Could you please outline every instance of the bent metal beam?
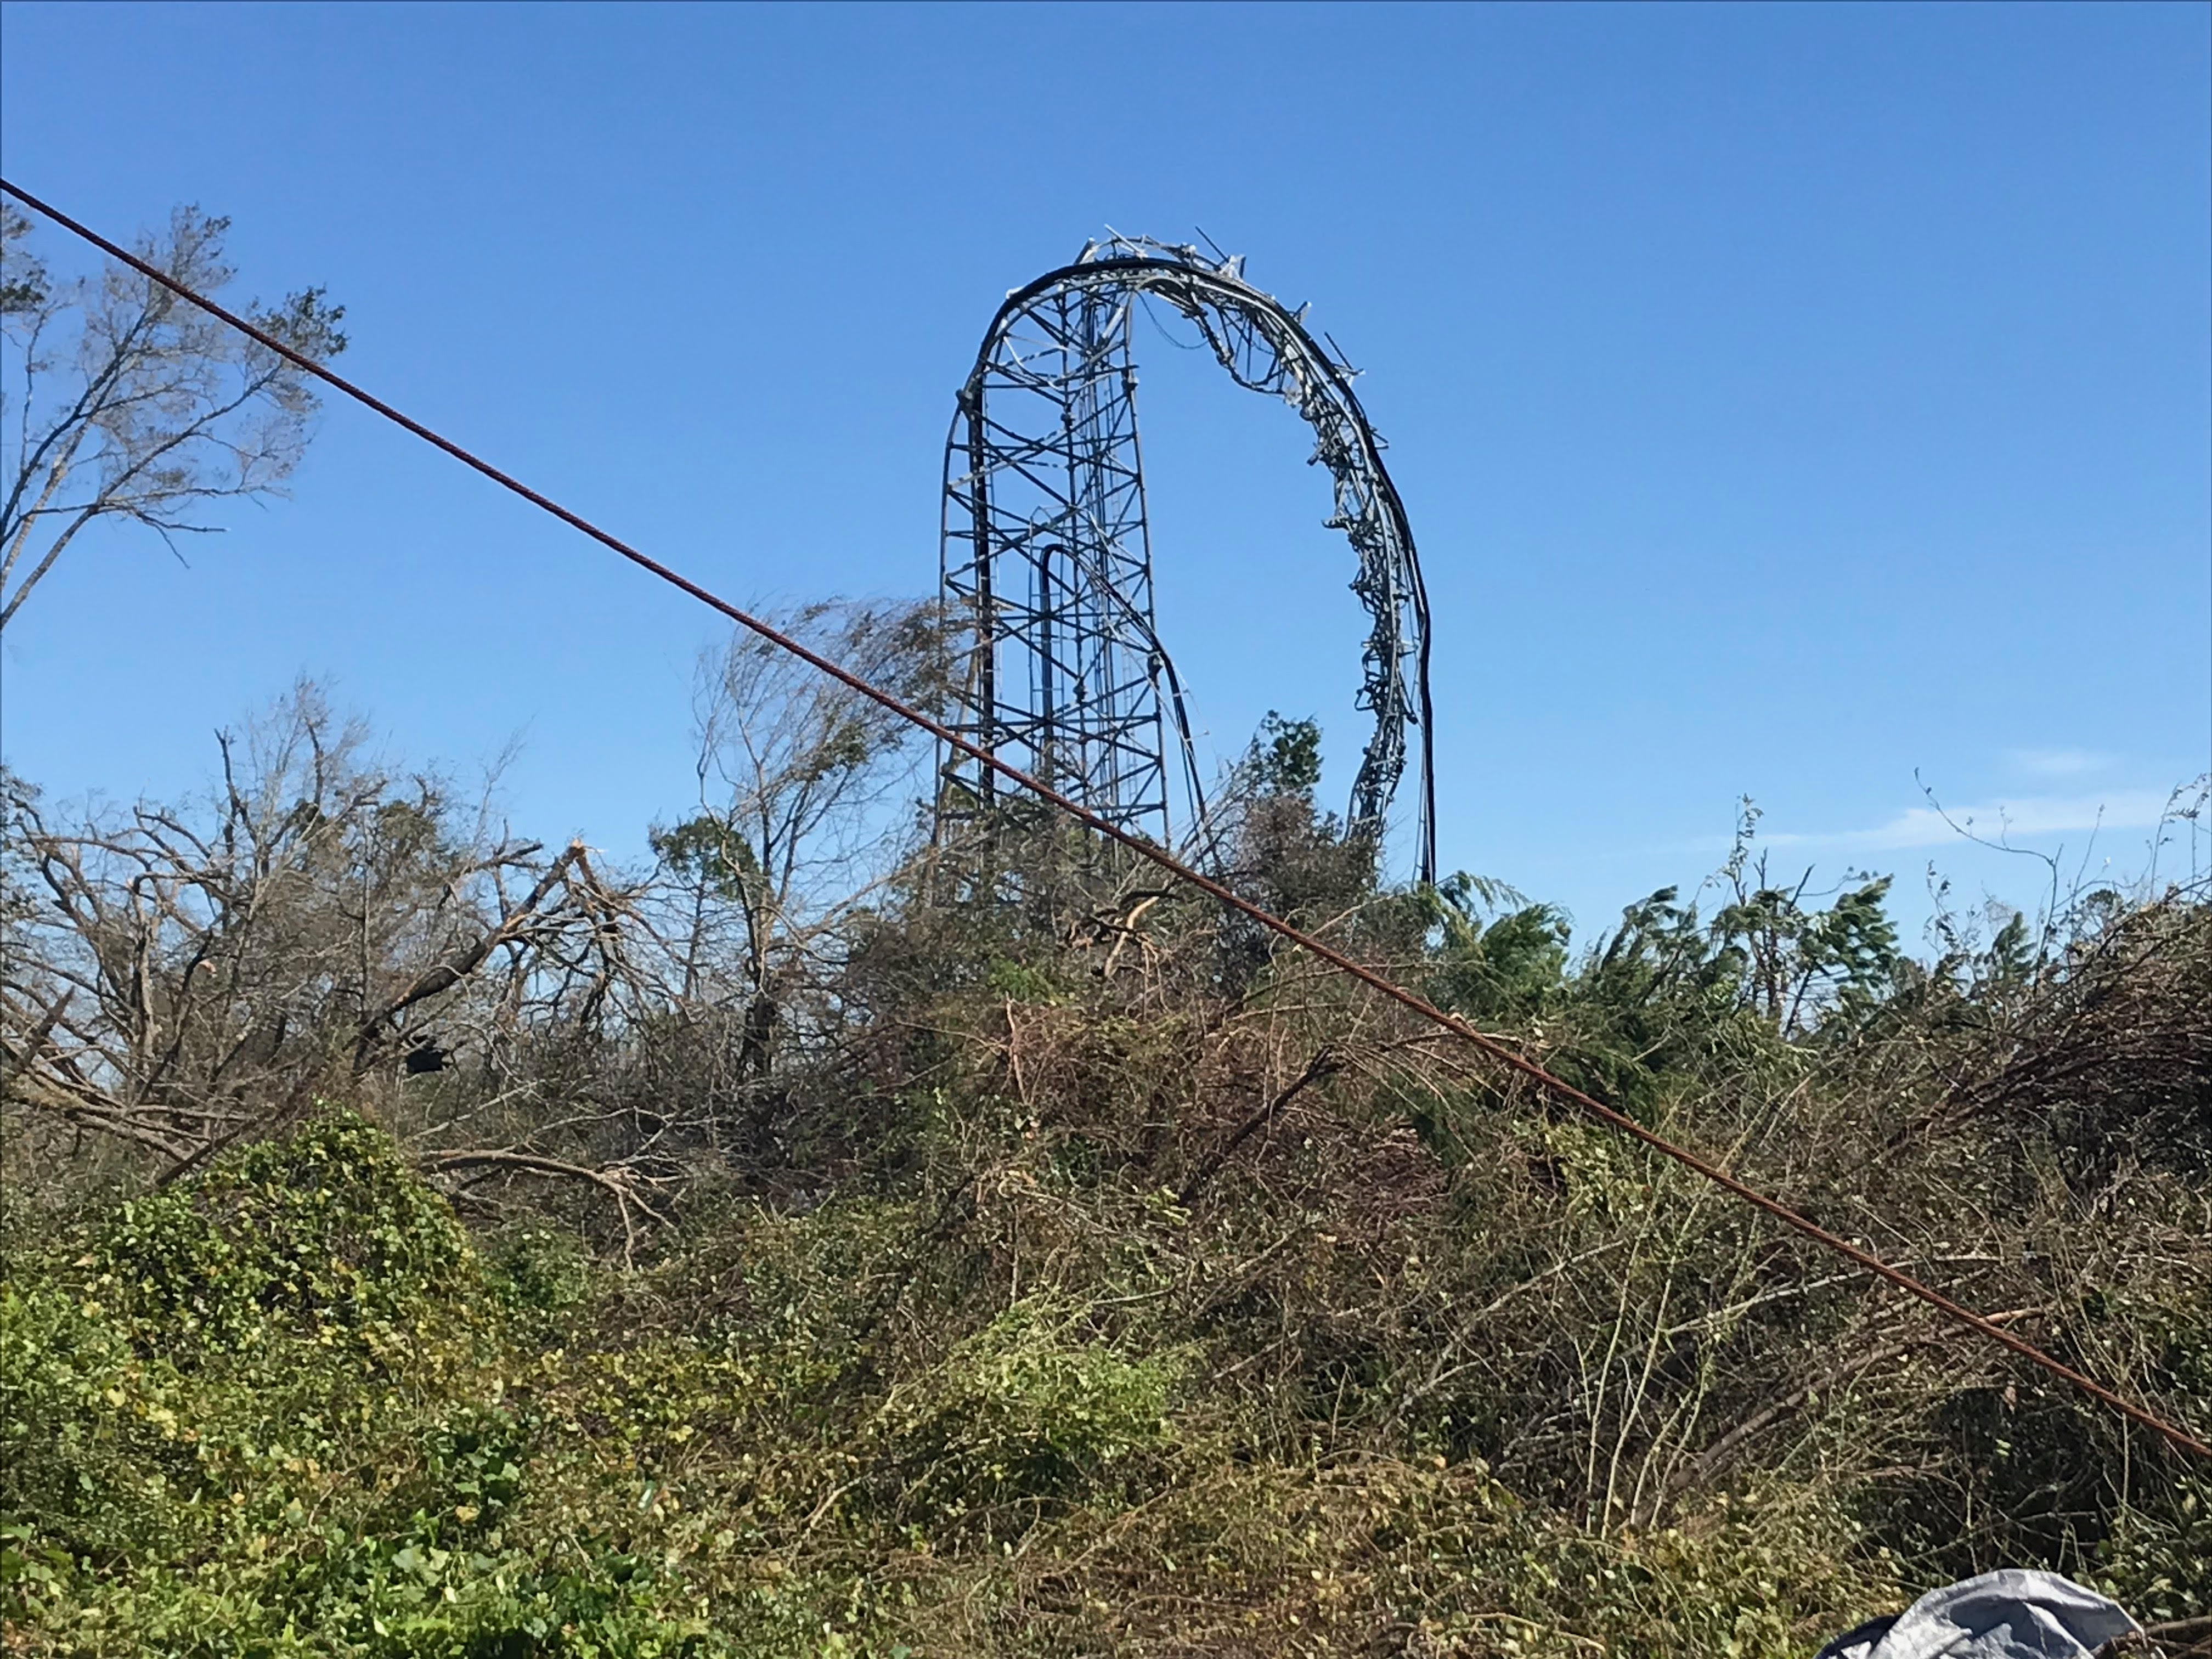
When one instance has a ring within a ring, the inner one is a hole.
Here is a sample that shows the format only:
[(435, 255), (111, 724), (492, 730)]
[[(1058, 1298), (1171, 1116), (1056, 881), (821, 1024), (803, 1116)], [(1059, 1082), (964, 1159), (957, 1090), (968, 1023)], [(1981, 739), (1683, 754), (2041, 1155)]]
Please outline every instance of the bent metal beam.
[[(1007, 757), (1122, 829), (1170, 844), (1170, 721), (1191, 830), (1203, 842), (1205, 804), (1181, 682), (1155, 628), (1152, 559), (1135, 409), (1132, 323), (1138, 303), (1155, 299), (1189, 320), (1237, 385), (1284, 398), (1314, 428), (1314, 457), (1334, 479), (1334, 510), (1327, 525), (1344, 532), (1358, 559), (1352, 586), (1370, 616), (1358, 706), (1374, 715), (1346, 814), (1353, 831), (1380, 837), (1407, 759), (1409, 730), (1418, 737), (1417, 872), (1423, 882), (1435, 878), (1428, 605), (1406, 512), (1351, 381), (1356, 372), (1307, 331), (1303, 316), (1243, 280), (1241, 258), (1209, 259), (1194, 247), (1118, 236), (1087, 244), (1076, 261), (1012, 292), (993, 320), (959, 398), (945, 453), (940, 583), (949, 624), (964, 645), (951, 725), (982, 750)], [(939, 823), (991, 811), (997, 787), (992, 769), (947, 749), (939, 798)]]

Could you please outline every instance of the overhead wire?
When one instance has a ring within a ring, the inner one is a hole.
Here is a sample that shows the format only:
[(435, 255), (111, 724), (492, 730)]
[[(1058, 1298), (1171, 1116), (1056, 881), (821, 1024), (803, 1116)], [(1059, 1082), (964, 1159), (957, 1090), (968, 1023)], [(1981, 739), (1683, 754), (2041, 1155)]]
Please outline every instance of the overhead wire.
[(323, 382), (752, 633), (1200, 891), (1459, 1039), (1541, 1090), (1697, 1175), (1824, 1249), (2072, 1387), (2187, 1454), (2212, 1463), (2212, 1444), (2113, 1390), (2000, 1325), (1581, 1090), (1463, 1020), (1180, 860), (1171, 852), (1117, 825), (928, 714), (653, 558), (409, 416), (3, 177), (4, 193)]

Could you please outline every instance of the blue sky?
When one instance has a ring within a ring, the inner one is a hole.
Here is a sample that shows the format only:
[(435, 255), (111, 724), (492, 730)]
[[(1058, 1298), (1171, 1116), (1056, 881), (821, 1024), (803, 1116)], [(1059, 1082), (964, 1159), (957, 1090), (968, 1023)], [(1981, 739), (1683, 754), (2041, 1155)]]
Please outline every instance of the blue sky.
[[(2135, 869), (2159, 802), (2212, 755), (2212, 8), (159, 8), (0, 7), (0, 158), (10, 177), (113, 234), (130, 235), (186, 200), (231, 216), (242, 292), (325, 283), (349, 308), (349, 374), (581, 511), (740, 601), (926, 592), (935, 582), (938, 472), (952, 392), (1000, 297), (1107, 227), (1180, 240), (1201, 226), (1351, 354), (1412, 516), (1436, 609), (1442, 859), (1566, 904), (1586, 931), (1661, 882), (1694, 883), (1723, 853), (1739, 795), (1756, 798), (1778, 861), (1895, 871), (1911, 920), (1932, 860), (1966, 896), (2036, 897), (2041, 867), (1958, 842), (1920, 792), (2035, 848)], [(212, 732), (310, 672), (373, 718), (395, 752), (467, 769), (520, 738), (506, 796), (517, 825), (629, 853), (690, 795), (688, 676), (713, 618), (362, 411), (331, 410), (289, 501), (235, 513), (183, 569), (154, 542), (119, 533), (73, 552), (0, 646), (6, 759), (53, 792), (174, 793), (204, 774)], [(1217, 751), (1235, 751), (1270, 707), (1323, 720), (1339, 795), (1356, 759), (1358, 611), (1296, 417), (1139, 335), (1161, 623)]]

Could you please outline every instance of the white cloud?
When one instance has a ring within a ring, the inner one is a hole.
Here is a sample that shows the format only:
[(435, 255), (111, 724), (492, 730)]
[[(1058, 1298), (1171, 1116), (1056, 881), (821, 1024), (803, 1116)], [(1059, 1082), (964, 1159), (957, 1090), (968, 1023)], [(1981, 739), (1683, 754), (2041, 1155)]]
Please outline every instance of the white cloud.
[(2115, 757), (2079, 749), (2017, 749), (2008, 751), (2007, 758), (2015, 770), (2035, 775), (2053, 777), (2076, 776), (2107, 769), (2114, 763)]
[(1876, 827), (1855, 830), (1808, 833), (1764, 833), (1759, 839), (1773, 845), (1827, 844), (1846, 848), (1893, 850), (1957, 843), (1961, 828), (1984, 840), (2014, 842), (2088, 831), (2153, 828), (2167, 811), (2170, 797), (2167, 792), (2130, 788), (2106, 794), (2068, 797), (2030, 796), (1937, 809), (1932, 805), (1912, 806)]

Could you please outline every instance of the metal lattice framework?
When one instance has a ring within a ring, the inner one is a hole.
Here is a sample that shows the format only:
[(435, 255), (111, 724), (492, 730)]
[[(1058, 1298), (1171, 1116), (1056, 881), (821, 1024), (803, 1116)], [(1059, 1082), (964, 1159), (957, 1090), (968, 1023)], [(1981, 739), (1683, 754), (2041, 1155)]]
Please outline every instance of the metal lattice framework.
[[(1243, 281), (1241, 258), (1210, 259), (1193, 247), (1114, 236), (1011, 295), (993, 321), (959, 399), (946, 452), (940, 579), (948, 615), (968, 646), (951, 724), (961, 734), (1052, 784), (1118, 826), (1169, 842), (1170, 722), (1194, 830), (1204, 832), (1204, 800), (1181, 683), (1155, 629), (1151, 544), (1135, 409), (1132, 325), (1137, 305), (1155, 298), (1192, 322), (1238, 385), (1284, 398), (1315, 430), (1314, 461), (1332, 474), (1336, 507), (1328, 526), (1344, 531), (1358, 560), (1352, 586), (1371, 617), (1358, 704), (1376, 719), (1352, 793), (1348, 817), (1354, 832), (1380, 835), (1405, 768), (1410, 726), (1420, 744), (1416, 856), (1421, 879), (1434, 879), (1434, 825), (1428, 605), (1406, 513), (1351, 382), (1356, 372), (1307, 331), (1303, 315)], [(996, 780), (988, 769), (948, 753), (939, 807), (941, 819), (991, 811)]]

